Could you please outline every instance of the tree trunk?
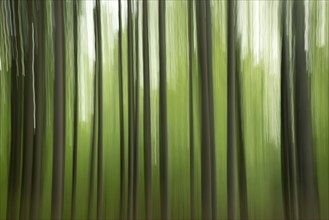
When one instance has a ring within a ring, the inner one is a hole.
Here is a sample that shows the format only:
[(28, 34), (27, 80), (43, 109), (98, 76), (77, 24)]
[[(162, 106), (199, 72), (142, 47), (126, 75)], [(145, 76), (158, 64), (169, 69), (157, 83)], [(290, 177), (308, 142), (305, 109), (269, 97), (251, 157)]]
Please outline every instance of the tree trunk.
[(227, 66), (228, 70), (227, 74), (228, 82), (228, 107), (227, 111), (228, 116), (227, 129), (228, 134), (227, 141), (227, 183), (228, 215), (228, 219), (236, 219), (236, 199), (235, 201), (236, 193), (236, 135), (236, 122), (235, 115), (236, 117), (235, 96), (236, 85), (235, 77), (236, 73), (235, 64), (235, 60), (236, 56), (235, 51), (236, 50), (235, 43), (236, 40), (235, 35), (235, 17), (235, 3), (234, 0), (227, 2), (228, 6), (228, 33), (227, 44), (228, 62)]
[(133, 168), (134, 168), (133, 173), (133, 218), (137, 220), (137, 213), (138, 191), (138, 160), (139, 138), (139, 87), (139, 65), (138, 52), (139, 54), (138, 39), (139, 41), (138, 34), (139, 28), (138, 24), (139, 12), (139, 4), (137, 0), (136, 5), (137, 3), (137, 9), (135, 23), (135, 59), (136, 67), (135, 72), (136, 76), (135, 87), (135, 113), (134, 117), (135, 121), (134, 127), (135, 125), (134, 134), (134, 154), (133, 152), (134, 160), (133, 158), (134, 163)]
[(293, 132), (292, 119), (292, 112), (291, 108), (292, 104), (291, 95), (290, 91), (291, 91), (289, 70), (288, 41), (288, 36), (286, 32), (286, 23), (287, 19), (286, 14), (286, 1), (282, 3), (282, 29), (281, 68), (281, 167), (283, 195), (284, 209), (284, 214), (286, 219), (294, 219), (298, 218), (297, 211), (295, 188), (296, 180), (295, 176), (296, 176), (294, 156), (293, 153), (293, 137), (292, 130)]
[(34, 34), (34, 25), (32, 21), (33, 13), (33, 7), (32, 2), (25, 2), (25, 4), (23, 3), (26, 7), (28, 30), (27, 34), (27, 38), (28, 44), (24, 51), (26, 51), (24, 55), (25, 74), (24, 101), (25, 108), (24, 113), (24, 122), (23, 151), (22, 182), (21, 202), (20, 209), (20, 218), (30, 215), (31, 186), (32, 184), (32, 170), (33, 152), (34, 130), (34, 99), (33, 95), (34, 77), (34, 61), (32, 57), (34, 57), (34, 44), (33, 40)]
[(165, 1), (159, 1), (159, 57), (159, 61), (160, 93), (160, 104), (159, 108), (160, 126), (160, 193), (161, 215), (161, 219), (169, 219), (169, 203), (168, 180), (168, 151), (167, 128), (167, 108), (166, 79), (167, 81), (166, 72), (166, 11), (166, 6)]
[(150, 89), (149, 56), (149, 52), (148, 29), (148, 7), (147, 0), (143, 0), (143, 59), (144, 63), (143, 67), (144, 71), (143, 79), (144, 85), (144, 128), (144, 170), (145, 180), (144, 178), (145, 186), (145, 218), (149, 220), (152, 219), (152, 172), (151, 165), (152, 160), (151, 139), (151, 121), (150, 114), (151, 116), (150, 105)]
[(21, 28), (20, 11), (19, 2), (12, 1), (11, 3), (12, 17), (14, 32), (16, 34), (13, 38), (13, 46), (17, 52), (12, 60), (12, 74), (11, 97), (11, 111), (12, 109), (11, 118), (11, 147), (10, 164), (8, 190), (7, 215), (7, 219), (14, 219), (19, 217), (17, 211), (18, 213), (20, 190), (20, 180), (21, 156), (22, 128), (23, 123), (22, 112), (24, 111), (23, 102), (22, 89), (24, 84), (23, 79), (22, 72), (23, 68), (20, 61), (23, 56), (20, 49), (22, 45), (22, 41), (20, 33)]
[(36, 58), (37, 70), (35, 73), (36, 91), (35, 89), (36, 99), (36, 107), (35, 111), (36, 113), (35, 118), (36, 122), (35, 139), (34, 146), (33, 165), (32, 188), (31, 219), (40, 219), (40, 213), (41, 185), (41, 171), (42, 149), (44, 142), (45, 116), (44, 111), (45, 113), (45, 79), (44, 75), (45, 71), (45, 24), (44, 20), (45, 18), (44, 10), (45, 12), (45, 5), (43, 1), (38, 1), (39, 10), (34, 17), (35, 24), (37, 24), (37, 38), (38, 42)]
[(212, 195), (211, 193), (212, 203), (212, 218), (217, 219), (217, 195), (216, 172), (216, 150), (215, 135), (214, 120), (215, 122), (214, 115), (214, 110), (213, 85), (213, 81), (212, 46), (212, 30), (210, 0), (206, 1), (206, 17), (207, 39), (207, 51), (208, 79), (208, 84), (209, 106), (209, 111), (208, 115), (209, 119), (210, 141), (211, 166), (211, 187)]
[(78, 35), (77, 31), (78, 25), (77, 4), (78, 4), (77, 0), (74, 0), (73, 5), (73, 32), (74, 54), (74, 83), (75, 81), (74, 90), (74, 104), (73, 133), (73, 157), (72, 178), (72, 193), (71, 214), (71, 219), (75, 219), (76, 217), (76, 192), (77, 170), (77, 156), (78, 134), (78, 102), (79, 104), (78, 95), (79, 90), (78, 67)]
[(65, 50), (64, 27), (64, 6), (62, 1), (54, 1), (55, 28), (54, 33), (55, 62), (54, 97), (54, 131), (53, 154), (53, 165), (52, 202), (51, 213), (52, 219), (58, 219), (62, 218), (63, 203), (64, 181), (64, 160), (65, 138)]
[(305, 24), (304, 20), (305, 14), (304, 2), (300, 1), (294, 1), (294, 22), (296, 34), (295, 55), (295, 112), (296, 122), (295, 126), (296, 136), (296, 142), (298, 155), (299, 181), (299, 211), (300, 209), (299, 217), (307, 219), (319, 219), (319, 208), (318, 193), (314, 163), (313, 158), (312, 133), (311, 111), (309, 83), (306, 62), (305, 39), (304, 40)]
[(103, 115), (103, 98), (102, 82), (103, 84), (102, 75), (102, 36), (101, 21), (100, 0), (96, 0), (96, 21), (97, 31), (96, 35), (97, 39), (97, 45), (96, 50), (97, 56), (98, 78), (98, 152), (97, 159), (98, 157), (97, 164), (97, 218), (102, 220), (103, 216), (103, 177), (102, 179), (103, 171)]
[(124, 118), (123, 97), (123, 81), (122, 76), (123, 78), (122, 63), (122, 20), (121, 15), (122, 17), (121, 8), (121, 0), (118, 0), (119, 6), (119, 53), (118, 57), (119, 61), (119, 98), (120, 120), (120, 216), (121, 220), (126, 219), (125, 211), (126, 213), (125, 204), (125, 156), (124, 151), (125, 145), (124, 140)]
[(201, 85), (201, 133), (201, 192), (202, 214), (202, 219), (212, 219), (212, 202), (211, 163), (210, 129), (209, 116), (209, 94), (208, 67), (207, 36), (206, 1), (196, 1), (197, 23), (198, 45), (199, 70)]
[(133, 158), (134, 140), (134, 84), (133, 79), (134, 75), (133, 58), (133, 28), (132, 7), (131, 9), (132, 0), (129, 0), (128, 3), (128, 213), (129, 219), (133, 219), (133, 164), (134, 156)]

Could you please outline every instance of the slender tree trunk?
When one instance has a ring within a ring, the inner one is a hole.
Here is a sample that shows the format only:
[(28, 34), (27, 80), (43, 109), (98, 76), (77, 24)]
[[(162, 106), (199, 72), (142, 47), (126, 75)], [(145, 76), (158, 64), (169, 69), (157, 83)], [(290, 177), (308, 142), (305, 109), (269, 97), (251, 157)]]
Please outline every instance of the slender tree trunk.
[(125, 204), (125, 158), (124, 149), (125, 145), (124, 140), (124, 118), (123, 97), (123, 81), (122, 76), (123, 78), (122, 63), (122, 20), (121, 15), (122, 17), (121, 8), (121, 0), (118, 0), (119, 4), (119, 55), (118, 60), (119, 58), (119, 98), (120, 120), (120, 216), (121, 220), (126, 219), (125, 211), (126, 213)]
[(39, 1), (38, 4), (39, 8), (38, 12), (34, 18), (35, 24), (38, 24), (36, 32), (37, 32), (37, 39), (38, 41), (36, 58), (37, 70), (35, 73), (35, 77), (36, 89), (35, 88), (36, 100), (35, 118), (36, 122), (35, 139), (34, 145), (33, 166), (32, 189), (31, 217), (33, 219), (40, 219), (40, 212), (41, 186), (41, 173), (42, 147), (44, 143), (45, 111), (45, 79), (44, 75), (45, 71), (45, 21), (44, 23), (45, 15), (44, 13), (45, 9), (45, 5), (43, 1)]
[(133, 58), (133, 26), (132, 9), (131, 5), (133, 0), (129, 0), (128, 3), (128, 213), (129, 219), (133, 219), (133, 162), (134, 156), (133, 158), (134, 140), (134, 84), (133, 79), (134, 75)]
[(144, 127), (144, 170), (145, 180), (144, 178), (145, 186), (145, 216), (147, 220), (152, 220), (152, 175), (151, 164), (152, 160), (151, 151), (152, 153), (151, 146), (151, 121), (150, 114), (151, 116), (150, 105), (150, 92), (149, 59), (149, 52), (148, 29), (148, 4), (147, 0), (143, 0), (143, 59), (144, 63), (143, 67), (144, 71), (143, 79), (144, 85)]
[(212, 22), (211, 15), (210, 0), (206, 1), (206, 17), (207, 39), (207, 56), (208, 73), (207, 75), (208, 79), (208, 84), (209, 106), (209, 111), (208, 115), (209, 119), (210, 141), (211, 166), (211, 187), (212, 195), (211, 193), (212, 203), (212, 218), (217, 220), (217, 208), (217, 195), (216, 172), (216, 147), (215, 142), (214, 113), (214, 109), (213, 86), (213, 81), (212, 46)]
[(14, 219), (19, 217), (17, 213), (19, 205), (20, 185), (21, 152), (22, 130), (21, 128), (23, 123), (22, 114), (23, 110), (22, 99), (22, 90), (23, 86), (22, 73), (23, 68), (20, 62), (23, 56), (20, 49), (22, 45), (21, 42), (22, 42), (20, 33), (21, 25), (21, 21), (19, 18), (20, 11), (19, 2), (12, 1), (11, 4), (12, 16), (12, 20), (15, 25), (13, 25), (15, 35), (13, 38), (13, 46), (15, 49), (15, 56), (12, 61), (12, 74), (11, 97), (11, 107), (12, 111), (11, 116), (11, 148), (10, 165), (8, 189), (7, 215), (7, 219)]
[(298, 219), (297, 210), (295, 188), (296, 176), (294, 156), (293, 153), (293, 137), (292, 133), (293, 129), (292, 122), (292, 112), (291, 108), (292, 104), (291, 95), (290, 91), (291, 91), (289, 71), (288, 66), (289, 66), (288, 45), (288, 36), (286, 32), (286, 0), (282, 4), (282, 29), (281, 68), (281, 151), (282, 185), (283, 189), (284, 213), (286, 219)]
[(236, 205), (236, 155), (236, 118), (235, 120), (236, 113), (236, 109), (235, 105), (236, 101), (235, 99), (236, 83), (235, 78), (236, 74), (235, 61), (236, 56), (235, 51), (236, 50), (235, 43), (236, 40), (235, 35), (235, 17), (235, 3), (234, 0), (227, 2), (228, 6), (228, 36), (227, 40), (228, 65), (227, 64), (228, 70), (227, 74), (228, 80), (228, 107), (227, 111), (228, 116), (227, 129), (228, 134), (227, 141), (227, 183), (228, 215), (228, 219), (236, 219), (236, 212), (237, 214)]
[(102, 82), (103, 84), (102, 76), (103, 72), (102, 67), (102, 37), (101, 20), (100, 1), (96, 0), (96, 15), (97, 35), (96, 33), (97, 39), (97, 44), (96, 51), (97, 55), (98, 79), (98, 140), (97, 171), (97, 218), (102, 220), (103, 216), (103, 177), (102, 179), (103, 171), (103, 97)]
[(189, 117), (190, 125), (189, 129), (190, 141), (190, 191), (191, 215), (191, 219), (195, 219), (195, 209), (194, 182), (194, 131), (193, 110), (193, 29), (192, 31), (193, 25), (193, 4), (192, 0), (188, 2), (188, 22), (189, 44)]
[[(73, 157), (72, 178), (72, 193), (71, 214), (71, 219), (75, 219), (76, 217), (76, 192), (77, 170), (77, 156), (78, 134), (78, 102), (79, 104), (78, 95), (79, 88), (78, 69), (78, 35), (77, 31), (78, 25), (78, 19), (77, 10), (78, 4), (77, 0), (74, 0), (73, 5), (73, 32), (74, 54), (74, 58), (73, 56), (74, 64), (74, 83), (75, 81), (74, 90), (74, 103), (73, 134)], [(90, 202), (90, 199), (87, 201)]]
[(168, 153), (167, 116), (167, 102), (166, 85), (167, 81), (166, 72), (166, 6), (165, 1), (159, 1), (159, 60), (160, 58), (159, 64), (160, 86), (160, 105), (159, 109), (160, 123), (160, 193), (161, 215), (161, 219), (167, 219), (170, 217), (169, 213), (169, 209), (168, 174)]
[(295, 55), (295, 69), (296, 73), (295, 84), (295, 113), (296, 121), (295, 119), (296, 142), (298, 155), (299, 181), (299, 211), (300, 209), (299, 217), (306, 219), (319, 219), (319, 208), (318, 193), (314, 163), (313, 158), (312, 133), (311, 111), (309, 83), (306, 62), (305, 39), (304, 40), (305, 27), (304, 16), (305, 14), (304, 1), (294, 1), (294, 22), (296, 34)]
[(290, 203), (291, 205), (290, 196), (289, 188), (290, 190), (289, 179), (290, 176), (289, 171), (289, 153), (288, 149), (292, 143), (290, 133), (289, 126), (291, 122), (289, 116), (289, 111), (290, 103), (288, 102), (289, 94), (288, 74), (287, 70), (286, 55), (286, 45), (285, 28), (284, 24), (286, 19), (285, 14), (285, 3), (283, 3), (282, 16), (282, 31), (281, 66), (281, 166), (282, 184), (284, 211), (285, 219), (292, 219), (291, 210)]
[(197, 22), (198, 44), (198, 53), (200, 74), (201, 92), (201, 131), (202, 129), (201, 138), (201, 192), (202, 214), (202, 219), (212, 219), (212, 202), (211, 163), (210, 134), (209, 111), (209, 88), (208, 73), (207, 33), (206, 10), (206, 1), (196, 1)]
[(64, 180), (64, 160), (65, 138), (65, 50), (64, 27), (64, 6), (62, 1), (54, 1), (55, 28), (54, 32), (55, 64), (54, 105), (54, 131), (53, 154), (53, 165), (52, 202), (51, 213), (52, 219), (61, 219), (62, 217), (63, 204)]
[(139, 13), (139, 4), (137, 0), (137, 9), (135, 23), (135, 49), (136, 47), (135, 54), (136, 69), (135, 72), (136, 76), (135, 87), (135, 122), (134, 127), (135, 125), (134, 134), (134, 164), (133, 169), (134, 167), (133, 174), (133, 218), (137, 220), (137, 212), (138, 190), (138, 160), (139, 138), (139, 116), (139, 69), (138, 71), (139, 66), (139, 62), (138, 55), (139, 51), (138, 40), (139, 40), (138, 35), (139, 27), (138, 23)]
[(24, 127), (23, 150), (23, 156), (22, 179), (22, 189), (20, 211), (20, 219), (30, 215), (31, 192), (32, 180), (32, 173), (33, 151), (34, 131), (35, 127), (34, 120), (35, 115), (34, 114), (34, 62), (34, 35), (33, 12), (33, 2), (26, 2), (27, 6), (27, 19), (28, 29), (27, 38), (28, 44), (26, 50), (26, 54), (24, 54), (24, 62), (26, 67), (25, 76), (25, 95), (24, 102), (25, 107), (24, 116)]

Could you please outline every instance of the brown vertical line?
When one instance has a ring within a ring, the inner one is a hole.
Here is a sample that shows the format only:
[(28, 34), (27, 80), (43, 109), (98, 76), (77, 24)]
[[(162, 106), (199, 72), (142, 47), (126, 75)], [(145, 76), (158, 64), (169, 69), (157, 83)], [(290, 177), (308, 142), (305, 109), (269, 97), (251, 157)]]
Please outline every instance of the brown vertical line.
[(202, 214), (202, 219), (211, 219), (212, 217), (211, 177), (211, 168), (210, 141), (210, 135), (209, 120), (208, 113), (209, 115), (208, 77), (207, 46), (206, 11), (206, 5), (205, 1), (196, 1), (197, 28), (198, 52), (200, 81), (201, 91), (201, 157), (201, 192)]
[(97, 219), (102, 219), (103, 217), (103, 175), (103, 119), (103, 105), (102, 74), (102, 38), (101, 19), (100, 0), (96, 0), (96, 14), (97, 36), (97, 46), (96, 50), (97, 54), (98, 80), (98, 134), (98, 138), (97, 173)]
[(228, 115), (227, 128), (228, 135), (227, 140), (227, 189), (228, 219), (236, 219), (236, 212), (237, 214), (236, 205), (236, 142), (236, 112), (235, 99), (236, 95), (235, 93), (236, 89), (235, 87), (236, 81), (235, 77), (236, 73), (235, 65), (236, 59), (235, 49), (236, 50), (235, 44), (236, 40), (235, 35), (235, 4), (234, 0), (227, 2), (228, 10), (228, 21), (227, 26), (228, 30), (227, 41), (227, 50), (228, 58), (227, 62), (228, 96), (228, 100), (227, 113)]
[(128, 3), (128, 219), (133, 219), (133, 163), (134, 133), (134, 89), (133, 78), (134, 74), (133, 59), (133, 29), (132, 10), (131, 5), (133, 0), (129, 0)]
[(34, 144), (32, 184), (31, 204), (31, 208), (30, 218), (35, 219), (40, 219), (40, 210), (41, 188), (41, 173), (42, 147), (44, 143), (45, 114), (45, 79), (44, 75), (45, 71), (45, 31), (45, 15), (44, 11), (45, 9), (45, 5), (43, 1), (38, 1), (37, 3), (39, 7), (38, 13), (35, 13), (34, 20), (37, 25), (37, 36), (36, 40), (38, 41), (37, 48), (36, 58), (37, 70), (35, 76), (36, 88), (35, 92), (36, 96), (36, 120), (36, 126)]
[(63, 204), (64, 172), (64, 159), (65, 137), (65, 50), (64, 27), (64, 17), (63, 19), (64, 6), (62, 1), (54, 1), (55, 28), (54, 32), (55, 64), (54, 94), (54, 130), (53, 153), (53, 173), (52, 196), (51, 219), (61, 219), (62, 217)]
[(193, 110), (193, 29), (192, 31), (193, 25), (193, 1), (191, 0), (188, 3), (188, 19), (189, 51), (189, 117), (190, 125), (189, 129), (190, 141), (190, 204), (190, 209), (191, 219), (195, 219), (195, 207), (194, 178), (194, 156), (194, 131)]
[(158, 5), (159, 3), (159, 64), (160, 90), (160, 104), (159, 108), (160, 124), (160, 193), (161, 215), (161, 219), (166, 219), (170, 218), (169, 211), (169, 198), (168, 183), (168, 146), (167, 123), (167, 93), (166, 60), (166, 7), (165, 0), (159, 0)]
[(10, 161), (10, 165), (8, 183), (8, 191), (7, 214), (7, 219), (12, 219), (17, 218), (17, 212), (16, 208), (18, 207), (18, 199), (20, 187), (20, 177), (21, 151), (20, 147), (21, 139), (21, 129), (22, 119), (21, 114), (23, 106), (21, 100), (21, 93), (22, 84), (20, 79), (19, 74), (22, 70), (20, 63), (21, 53), (20, 46), (21, 42), (19, 32), (20, 25), (19, 18), (19, 8), (17, 3), (15, 6), (15, 1), (11, 1), (11, 11), (13, 27), (14, 36), (12, 36), (12, 40), (14, 56), (12, 59), (11, 94), (11, 144)]
[(119, 44), (118, 58), (119, 64), (119, 98), (120, 120), (120, 218), (121, 220), (126, 219), (125, 212), (126, 212), (125, 207), (125, 166), (124, 145), (125, 147), (124, 138), (124, 118), (123, 97), (123, 82), (122, 78), (123, 74), (122, 67), (122, 25), (121, 0), (118, 0), (119, 8)]
[(137, 215), (138, 189), (138, 164), (139, 134), (139, 102), (139, 69), (138, 71), (139, 65), (139, 58), (138, 54), (139, 50), (139, 42), (138, 44), (139, 38), (138, 34), (139, 24), (138, 26), (139, 18), (139, 5), (138, 0), (136, 3), (137, 7), (136, 11), (135, 28), (135, 59), (136, 67), (135, 72), (136, 76), (135, 87), (135, 113), (134, 117), (135, 121), (134, 127), (135, 125), (134, 134), (134, 153), (133, 180), (133, 218), (137, 220)]
[(312, 125), (309, 81), (306, 63), (305, 38), (304, 40), (305, 26), (304, 20), (305, 10), (304, 3), (301, 1), (295, 1), (293, 6), (294, 12), (294, 21), (296, 41), (295, 44), (295, 92), (295, 113), (296, 121), (295, 119), (296, 142), (298, 158), (299, 178), (299, 217), (307, 219), (317, 219), (320, 217), (319, 208), (318, 188), (316, 178), (316, 173), (314, 161), (312, 137)]
[(144, 125), (144, 166), (145, 200), (145, 218), (148, 220), (152, 220), (152, 175), (151, 164), (152, 160), (151, 149), (151, 120), (150, 116), (151, 112), (150, 107), (150, 87), (149, 64), (149, 52), (148, 29), (148, 7), (147, 0), (143, 0), (143, 61), (144, 63), (143, 68), (144, 72), (143, 76), (144, 92)]
[[(79, 104), (78, 95), (79, 88), (78, 75), (78, 38), (77, 29), (78, 25), (77, 10), (77, 4), (78, 4), (77, 0), (73, 0), (73, 34), (74, 56), (74, 84), (75, 82), (74, 89), (74, 113), (73, 124), (74, 128), (73, 129), (73, 157), (72, 178), (72, 191), (71, 212), (71, 219), (75, 219), (76, 217), (76, 196), (77, 162), (77, 155), (78, 133), (78, 102)], [(90, 199), (87, 201), (90, 202)]]

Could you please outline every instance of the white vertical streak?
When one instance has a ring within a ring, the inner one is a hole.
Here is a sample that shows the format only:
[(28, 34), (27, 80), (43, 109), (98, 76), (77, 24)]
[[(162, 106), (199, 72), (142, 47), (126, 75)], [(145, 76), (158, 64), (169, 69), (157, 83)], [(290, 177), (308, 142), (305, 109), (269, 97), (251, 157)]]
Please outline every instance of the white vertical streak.
[(32, 21), (32, 76), (33, 92), (33, 108), (34, 130), (35, 132), (36, 126), (36, 116), (35, 118), (36, 112), (35, 95), (35, 82), (34, 75), (35, 71), (34, 67), (35, 61), (35, 51), (34, 34), (34, 26)]

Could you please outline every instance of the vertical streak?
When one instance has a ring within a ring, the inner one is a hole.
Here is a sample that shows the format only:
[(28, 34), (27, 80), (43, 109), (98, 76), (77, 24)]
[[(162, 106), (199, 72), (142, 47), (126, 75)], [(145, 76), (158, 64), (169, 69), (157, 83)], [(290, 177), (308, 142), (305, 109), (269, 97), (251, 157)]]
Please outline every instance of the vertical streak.
[(295, 54), (295, 69), (296, 73), (295, 78), (295, 115), (296, 119), (295, 123), (296, 139), (297, 152), (298, 156), (299, 182), (299, 209), (300, 211), (299, 216), (306, 219), (319, 219), (319, 204), (318, 191), (313, 153), (312, 132), (311, 111), (309, 89), (309, 77), (306, 64), (305, 37), (305, 23), (304, 21), (305, 9), (303, 1), (294, 1), (294, 22), (296, 35)]
[[(94, 179), (94, 168), (96, 141), (96, 134), (97, 106), (98, 102), (97, 101), (97, 78), (98, 74), (97, 73), (99, 64), (96, 62), (99, 60), (97, 52), (98, 42), (97, 37), (99, 33), (98, 32), (97, 25), (94, 25), (94, 33), (96, 37), (95, 40), (96, 61), (95, 63), (94, 70), (93, 94), (93, 112), (91, 130), (90, 154), (90, 173), (89, 180), (88, 201), (88, 219), (92, 219), (92, 203), (93, 199)], [(94, 21), (96, 21), (96, 13), (94, 13)]]
[(227, 2), (228, 6), (228, 17), (227, 29), (228, 27), (227, 45), (228, 61), (227, 59), (228, 94), (228, 106), (227, 112), (228, 116), (227, 127), (228, 136), (227, 143), (227, 188), (228, 210), (228, 219), (236, 219), (236, 202), (235, 198), (236, 194), (236, 158), (236, 138), (235, 134), (236, 130), (236, 122), (235, 115), (236, 117), (235, 96), (235, 85), (236, 81), (235, 77), (236, 73), (235, 64), (236, 60), (235, 49), (235, 40), (236, 42), (235, 33), (235, 3), (234, 0)]
[(192, 29), (193, 25), (193, 4), (192, 0), (190, 0), (188, 4), (188, 20), (189, 52), (189, 115), (190, 125), (189, 129), (190, 141), (190, 196), (190, 200), (191, 206), (190, 204), (191, 219), (195, 219), (195, 210), (194, 181), (194, 131), (193, 110), (193, 33)]
[(34, 16), (34, 20), (37, 25), (36, 31), (38, 41), (36, 55), (36, 60), (37, 70), (35, 74), (36, 81), (36, 91), (35, 95), (36, 99), (36, 114), (35, 118), (36, 122), (35, 139), (34, 144), (33, 167), (32, 186), (31, 209), (31, 213), (30, 218), (35, 219), (40, 219), (41, 182), (41, 174), (42, 152), (42, 147), (44, 143), (45, 112), (45, 86), (44, 82), (45, 69), (45, 28), (44, 30), (45, 24), (45, 11), (45, 6), (43, 1), (39, 1), (38, 4), (39, 8), (39, 12)]
[(15, 32), (18, 34), (14, 37), (13, 43), (15, 44), (16, 52), (16, 56), (13, 58), (12, 63), (16, 62), (16, 69), (11, 70), (14, 72), (16, 71), (16, 74), (12, 74), (11, 97), (11, 107), (12, 111), (11, 118), (11, 122), (12, 126), (11, 131), (11, 148), (10, 163), (9, 182), (7, 209), (7, 219), (13, 219), (18, 218), (19, 201), (20, 189), (20, 182), (21, 180), (20, 175), (21, 159), (22, 151), (21, 153), (22, 131), (21, 127), (23, 123), (22, 114), (23, 110), (22, 97), (23, 80), (20, 77), (20, 73), (23, 69), (22, 65), (19, 65), (23, 53), (16, 48), (21, 48), (21, 35), (17, 32), (19, 32), (21, 28), (20, 11), (20, 5), (18, 1), (16, 5), (13, 0), (11, 5), (12, 11), (12, 18), (14, 22), (15, 27), (19, 30)]
[(133, 67), (133, 29), (132, 10), (131, 5), (133, 0), (129, 0), (128, 3), (128, 215), (128, 219), (133, 219), (133, 163), (134, 133), (134, 113), (133, 115), (134, 107), (134, 95), (133, 74), (134, 76)]
[[(237, 65), (236, 76), (236, 92), (237, 106), (238, 134), (239, 144), (237, 150), (238, 172), (238, 178), (239, 198), (240, 218), (242, 218), (248, 220), (248, 209), (247, 184), (246, 178), (245, 147), (244, 143), (243, 122), (243, 114), (242, 110), (243, 106), (242, 99), (242, 83), (241, 70), (240, 65)], [(236, 55), (236, 59), (240, 58), (240, 54), (241, 48)]]
[(281, 60), (281, 163), (282, 181), (284, 212), (286, 219), (297, 219), (297, 214), (296, 203), (294, 186), (295, 178), (294, 179), (295, 173), (293, 155), (293, 138), (292, 134), (291, 101), (291, 90), (289, 73), (288, 52), (288, 36), (286, 32), (286, 28), (287, 17), (286, 13), (287, 3), (286, 1), (282, 2), (281, 33), (282, 37)]
[(55, 27), (54, 33), (55, 63), (54, 97), (54, 130), (53, 153), (53, 173), (52, 196), (51, 219), (61, 219), (62, 217), (63, 204), (64, 172), (64, 159), (65, 137), (65, 77), (65, 56), (64, 25), (64, 21), (63, 14), (64, 8), (63, 1), (54, 1)]
[(118, 0), (119, 6), (119, 52), (118, 56), (119, 62), (119, 98), (120, 120), (120, 219), (122, 220), (126, 218), (125, 213), (125, 162), (124, 145), (125, 147), (124, 138), (124, 118), (123, 97), (123, 82), (122, 78), (123, 74), (122, 67), (122, 25), (121, 0)]
[(167, 128), (167, 101), (166, 86), (167, 82), (166, 71), (166, 7), (165, 0), (159, 0), (159, 60), (160, 58), (159, 64), (160, 86), (160, 105), (159, 109), (160, 121), (160, 193), (161, 215), (161, 219), (169, 219), (169, 207), (168, 176), (168, 151)]
[(35, 62), (35, 52), (34, 31), (34, 25), (32, 21), (32, 81), (33, 97), (33, 127), (35, 132), (36, 126), (36, 111), (35, 94), (35, 66), (34, 68)]
[(212, 46), (212, 21), (210, 4), (210, 0), (206, 0), (206, 31), (207, 39), (206, 37), (207, 47), (207, 57), (208, 73), (207, 78), (208, 76), (208, 88), (209, 110), (208, 114), (209, 120), (209, 129), (210, 147), (210, 151), (211, 183), (211, 188), (212, 218), (217, 219), (217, 195), (216, 172), (216, 152), (215, 139), (214, 114), (213, 81)]
[(103, 188), (102, 190), (103, 184), (102, 180), (103, 168), (103, 130), (102, 132), (103, 126), (103, 97), (102, 82), (103, 84), (102, 77), (102, 37), (101, 21), (100, 0), (96, 0), (96, 14), (97, 36), (97, 46), (96, 50), (97, 54), (98, 72), (98, 154), (97, 175), (98, 179), (97, 184), (97, 219), (103, 219)]
[(135, 54), (136, 70), (135, 93), (135, 114), (134, 119), (135, 117), (134, 143), (134, 161), (133, 180), (134, 184), (133, 185), (133, 215), (134, 219), (137, 219), (137, 204), (138, 198), (137, 200), (138, 192), (137, 194), (138, 186), (138, 163), (139, 133), (139, 116), (139, 69), (138, 71), (139, 65), (139, 55), (138, 57), (139, 49), (138, 36), (139, 24), (138, 26), (139, 18), (139, 5), (138, 1), (136, 2), (137, 8), (135, 23), (135, 49), (136, 47)]
[(27, 22), (28, 26), (27, 39), (28, 44), (23, 46), (26, 46), (26, 53), (23, 57), (24, 63), (27, 67), (26, 72), (24, 79), (25, 83), (24, 94), (24, 107), (25, 107), (23, 115), (24, 126), (23, 127), (23, 152), (22, 181), (22, 188), (20, 208), (19, 214), (20, 218), (23, 218), (30, 215), (31, 192), (32, 180), (32, 170), (33, 152), (34, 130), (34, 125), (33, 86), (33, 64), (32, 60), (34, 55), (33, 54), (33, 50), (32, 39), (33, 35), (32, 30), (33, 6), (32, 2), (26, 2), (24, 5), (27, 12)]
[[(78, 37), (77, 30), (78, 24), (77, 19), (78, 21), (77, 14), (77, 0), (74, 0), (73, 5), (73, 29), (74, 57), (74, 84), (75, 82), (74, 89), (74, 116), (73, 120), (74, 125), (73, 138), (73, 153), (72, 182), (72, 192), (71, 215), (71, 219), (75, 219), (76, 217), (76, 190), (77, 168), (77, 155), (78, 133), (78, 102), (79, 104), (78, 95), (79, 87), (78, 74)], [(90, 202), (90, 198), (88, 201)]]
[(148, 0), (143, 0), (143, 58), (144, 66), (143, 64), (144, 73), (143, 77), (144, 91), (144, 133), (144, 172), (145, 178), (144, 176), (145, 188), (145, 216), (147, 220), (152, 219), (152, 176), (151, 163), (152, 159), (151, 146), (151, 124), (150, 113), (151, 115), (150, 106), (150, 91), (149, 60), (149, 52), (148, 29)]
[(198, 51), (199, 67), (201, 94), (201, 149), (201, 192), (202, 214), (202, 219), (212, 219), (212, 199), (211, 192), (212, 194), (211, 173), (211, 166), (210, 143), (210, 139), (209, 106), (209, 102), (208, 73), (209, 73), (208, 69), (207, 36), (206, 8), (206, 1), (196, 1), (197, 28)]

